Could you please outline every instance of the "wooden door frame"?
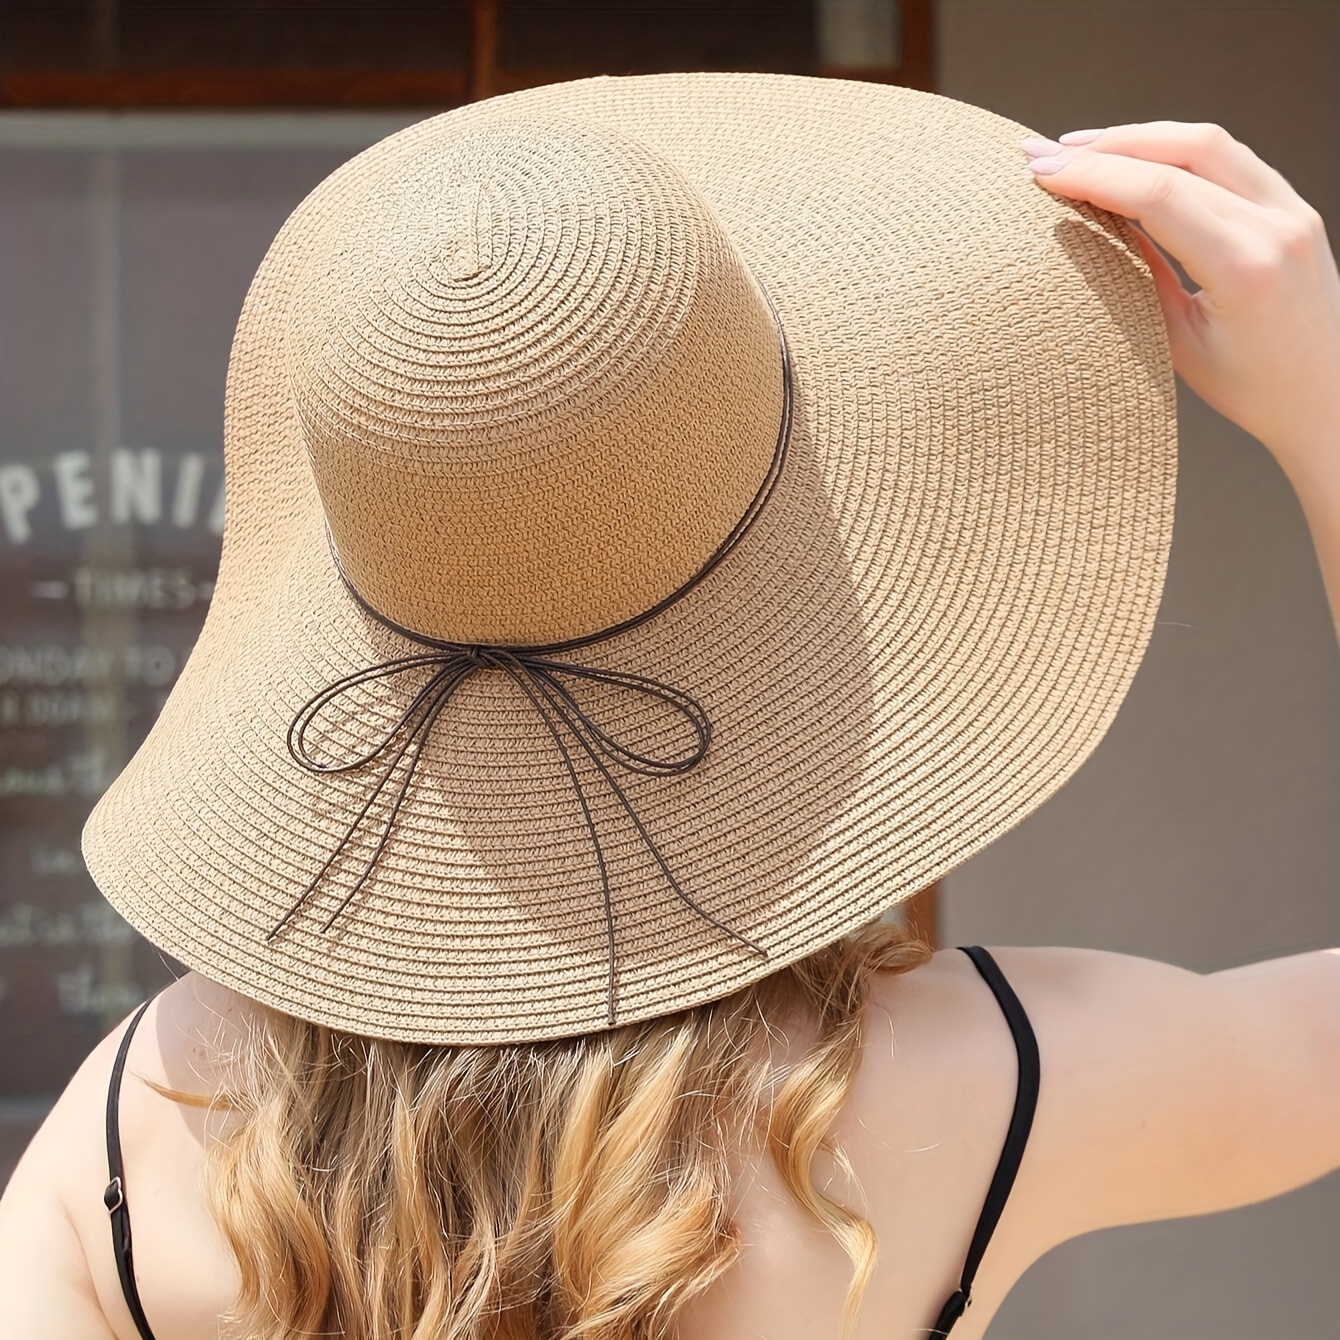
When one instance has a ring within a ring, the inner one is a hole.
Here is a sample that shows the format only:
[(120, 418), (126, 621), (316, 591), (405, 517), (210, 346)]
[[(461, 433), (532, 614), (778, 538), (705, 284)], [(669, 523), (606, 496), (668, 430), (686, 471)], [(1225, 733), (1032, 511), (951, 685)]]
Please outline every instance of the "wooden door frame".
[[(400, 70), (319, 69), (170, 68), (147, 70), (107, 68), (0, 72), (0, 108), (94, 109), (205, 108), (448, 108), (497, 94), (578, 77), (593, 71), (543, 67), (512, 70), (499, 66), (500, 36), (504, 19), (502, 0), (470, 0), (467, 67)], [(935, 43), (934, 0), (900, 0), (902, 65), (893, 69), (830, 68), (817, 71), (822, 76), (894, 83), (933, 92), (935, 83)]]

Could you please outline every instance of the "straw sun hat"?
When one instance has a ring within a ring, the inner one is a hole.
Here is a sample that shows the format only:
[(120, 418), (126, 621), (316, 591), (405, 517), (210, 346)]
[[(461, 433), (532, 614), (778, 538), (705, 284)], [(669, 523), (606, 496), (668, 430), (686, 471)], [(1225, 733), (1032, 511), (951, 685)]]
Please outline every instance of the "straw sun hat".
[(1170, 543), (1175, 467), (1174, 382), (1154, 288), (1125, 221), (1055, 198), (1032, 182), (1016, 144), (1026, 128), (968, 105), (907, 89), (781, 76), (696, 74), (582, 81), (498, 98), (423, 121), (339, 168), (299, 206), (264, 259), (239, 321), (226, 396), (227, 523), (217, 593), (196, 649), (150, 737), (90, 817), (83, 841), (91, 873), (114, 906), (154, 943), (203, 974), (283, 1011), (361, 1034), (439, 1043), (497, 1043), (577, 1034), (684, 1008), (728, 993), (871, 921), (1023, 819), (1079, 768), (1114, 716), (1150, 637)]

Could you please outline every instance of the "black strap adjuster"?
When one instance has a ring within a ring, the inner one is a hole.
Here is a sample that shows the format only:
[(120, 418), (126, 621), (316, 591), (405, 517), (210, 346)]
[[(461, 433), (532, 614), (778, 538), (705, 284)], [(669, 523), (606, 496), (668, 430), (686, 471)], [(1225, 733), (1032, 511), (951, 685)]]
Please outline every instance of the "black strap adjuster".
[(103, 1202), (109, 1213), (114, 1213), (124, 1205), (125, 1201), (121, 1175), (116, 1175), (109, 1183), (103, 1192)]
[(932, 1340), (943, 1340), (971, 1303), (971, 1293), (960, 1287), (948, 1299), (931, 1333)]

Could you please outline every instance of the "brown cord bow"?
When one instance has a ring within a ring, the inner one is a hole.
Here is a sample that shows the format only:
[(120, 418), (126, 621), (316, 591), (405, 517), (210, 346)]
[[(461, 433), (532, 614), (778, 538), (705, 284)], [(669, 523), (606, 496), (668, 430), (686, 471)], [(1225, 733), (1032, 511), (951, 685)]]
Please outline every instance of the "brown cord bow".
[[(773, 458), (759, 489), (740, 521), (698, 572), (658, 605), (616, 626), (582, 638), (536, 647), (464, 644), (435, 639), (402, 627), (368, 604), (345, 576), (345, 583), (360, 607), (380, 624), (427, 649), (360, 669), (321, 689), (296, 712), (286, 736), (290, 756), (307, 771), (318, 774), (355, 772), (390, 756), (365, 801), (327, 859), (266, 937), (273, 940), (308, 900), (355, 837), (397, 771), (402, 774), (374, 847), (358, 876), (321, 928), (328, 931), (370, 877), (388, 842), (435, 723), (462, 684), (476, 672), (500, 671), (508, 675), (532, 704), (560, 754), (593, 847), (600, 876), (608, 956), (607, 1014), (610, 1027), (615, 1024), (617, 967), (612, 890), (607, 860), (572, 746), (576, 745), (604, 779), (677, 898), (701, 919), (765, 959), (768, 951), (708, 912), (682, 888), (611, 768), (649, 776), (672, 776), (690, 771), (707, 755), (713, 727), (705, 710), (691, 695), (658, 679), (559, 659), (559, 654), (605, 641), (648, 622), (697, 586), (737, 547), (773, 491), (785, 461), (792, 418), (792, 378), (789, 354), (779, 321), (783, 391), (781, 422)], [(367, 751), (330, 762), (317, 758), (308, 746), (307, 733), (327, 707), (359, 686), (426, 668), (434, 671), (395, 721)], [(586, 680), (628, 692), (672, 710), (688, 726), (693, 742), (685, 751), (661, 756), (643, 753), (621, 742), (581, 707), (565, 679)]]

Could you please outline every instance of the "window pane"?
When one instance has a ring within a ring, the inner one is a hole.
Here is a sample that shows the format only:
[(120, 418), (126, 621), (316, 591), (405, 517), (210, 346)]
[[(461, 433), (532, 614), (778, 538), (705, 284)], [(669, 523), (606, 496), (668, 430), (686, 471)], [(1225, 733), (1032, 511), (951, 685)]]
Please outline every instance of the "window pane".
[(82, 864), (78, 836), (89, 808), (146, 734), (179, 671), (208, 607), (217, 562), (221, 521), (221, 428), (226, 365), (233, 327), (251, 276), (279, 225), (308, 190), (349, 155), (415, 117), (328, 114), (270, 117), (244, 113), (230, 116), (12, 114), (0, 116), (0, 805), (0, 1184), (23, 1137), (96, 1040), (172, 970), (101, 901)]

